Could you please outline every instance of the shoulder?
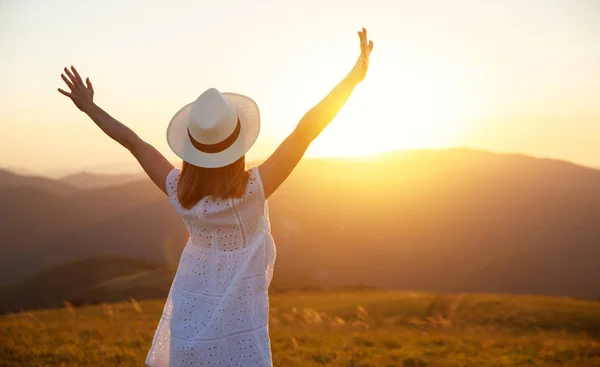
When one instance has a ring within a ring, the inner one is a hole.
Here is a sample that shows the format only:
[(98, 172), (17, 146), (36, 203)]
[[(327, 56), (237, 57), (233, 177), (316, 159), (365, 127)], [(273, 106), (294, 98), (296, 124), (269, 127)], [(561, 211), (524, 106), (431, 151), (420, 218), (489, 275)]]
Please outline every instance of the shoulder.
[(169, 197), (176, 195), (178, 182), (179, 181), (180, 171), (178, 168), (172, 168), (174, 169), (170, 170), (166, 177), (166, 180), (165, 185), (166, 191)]
[(259, 166), (254, 166), (248, 170), (249, 177), (248, 180), (248, 186), (247, 190), (248, 194), (256, 194), (264, 200), (265, 198), (264, 193), (264, 189), (262, 179), (260, 173)]

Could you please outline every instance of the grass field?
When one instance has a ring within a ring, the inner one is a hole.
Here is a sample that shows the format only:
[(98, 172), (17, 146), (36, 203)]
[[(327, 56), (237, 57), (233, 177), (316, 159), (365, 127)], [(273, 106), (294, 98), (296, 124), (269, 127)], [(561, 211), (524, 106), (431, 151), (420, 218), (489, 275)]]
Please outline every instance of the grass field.
[[(386, 291), (349, 291), (345, 292), (304, 292), (279, 294), (271, 297), (270, 331), (274, 366), (513, 366), (600, 366), (600, 301), (554, 297), (471, 294), (450, 295), (416, 292)], [(0, 366), (142, 366), (164, 303), (164, 299), (139, 302), (134, 301), (75, 308), (67, 304), (65, 308), (4, 315), (0, 319)]]

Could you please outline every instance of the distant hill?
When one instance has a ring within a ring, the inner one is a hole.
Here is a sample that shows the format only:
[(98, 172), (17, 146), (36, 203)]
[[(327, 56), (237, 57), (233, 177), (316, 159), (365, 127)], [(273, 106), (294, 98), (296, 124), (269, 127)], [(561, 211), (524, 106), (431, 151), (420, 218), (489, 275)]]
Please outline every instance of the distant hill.
[(435, 151), (413, 151), (388, 154), (368, 160), (304, 161), (274, 197), (271, 213), (274, 235), (279, 244), (278, 269), (304, 271), (319, 280), (326, 279), (337, 283), (365, 284), (385, 287), (453, 292), (535, 293), (599, 298), (600, 292), (600, 171), (560, 161), (509, 154), (498, 154), (460, 149)]
[[(91, 257), (110, 255), (135, 257), (159, 263), (165, 263), (165, 255), (170, 253), (169, 244), (177, 244), (175, 259), (185, 243), (185, 228), (167, 201), (163, 200), (164, 194), (150, 182), (142, 181), (111, 188), (88, 190), (66, 197), (55, 195), (30, 187), (17, 187), (13, 189), (0, 189), (0, 235), (0, 287), (34, 274), (48, 267)], [(147, 226), (152, 220), (157, 223)]]
[(14, 173), (0, 168), (0, 189), (24, 188), (25, 187), (35, 189), (62, 196), (72, 194), (77, 191), (75, 187), (66, 182), (59, 181), (39, 176), (31, 175), (23, 175)]
[[(139, 300), (167, 297), (176, 271), (176, 267), (152, 263), (145, 261), (119, 256), (105, 256), (85, 259), (62, 265), (52, 266), (33, 276), (4, 287), (0, 287), (0, 314), (8, 312), (17, 312), (24, 310), (63, 307), (65, 300), (76, 306), (106, 302), (114, 302), (125, 301), (132, 297)], [(279, 276), (271, 283), (270, 292), (275, 293), (311, 289), (324, 289), (325, 285), (311, 280), (307, 275), (286, 273)]]
[(101, 188), (121, 185), (140, 180), (144, 178), (142, 175), (136, 174), (102, 174), (86, 172), (81, 172), (69, 175), (61, 179), (61, 181), (80, 189), (96, 189)]
[[(272, 228), (278, 251), (274, 277), (305, 273), (312, 280), (333, 286), (356, 285), (452, 292), (534, 293), (600, 298), (600, 171), (561, 161), (460, 149), (398, 152), (365, 159), (305, 159), (269, 201)], [(45, 268), (97, 256), (127, 256), (157, 263), (176, 265), (186, 238), (185, 227), (162, 193), (148, 180), (111, 187), (82, 191), (65, 199), (34, 187), (16, 187), (0, 190), (0, 215), (8, 221), (0, 226), (0, 282), (5, 285), (41, 271)]]
[(86, 295), (99, 283), (107, 280), (147, 271), (152, 271), (160, 268), (159, 265), (138, 260), (121, 257), (107, 257), (105, 258), (94, 258), (49, 268), (30, 278), (21, 281), (17, 283), (0, 289), (0, 313), (11, 311), (15, 312), (21, 310), (44, 308), (61, 307), (64, 301), (81, 302), (81, 295)]

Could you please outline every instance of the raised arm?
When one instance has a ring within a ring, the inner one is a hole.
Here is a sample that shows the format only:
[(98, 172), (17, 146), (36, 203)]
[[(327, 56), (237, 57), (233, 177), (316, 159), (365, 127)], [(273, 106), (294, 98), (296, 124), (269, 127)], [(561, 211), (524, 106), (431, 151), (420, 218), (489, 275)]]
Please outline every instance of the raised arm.
[(327, 96), (304, 115), (293, 132), (289, 135), (267, 160), (259, 166), (265, 192), (266, 199), (281, 185), (294, 169), (310, 145), (335, 117), (351, 95), (356, 85), (364, 79), (368, 70), (370, 54), (373, 48), (373, 41), (368, 41), (366, 29), (364, 28), (359, 33), (361, 53), (354, 67), (349, 73)]
[(115, 119), (93, 102), (94, 90), (88, 77), (85, 84), (75, 68), (71, 65), (72, 73), (68, 68), (64, 68), (65, 75), (60, 75), (71, 91), (67, 92), (59, 88), (58, 91), (71, 99), (76, 106), (90, 117), (95, 122), (97, 126), (109, 136), (131, 152), (151, 179), (162, 191), (166, 193), (165, 183), (167, 174), (173, 167), (171, 163), (159, 152), (151, 145), (145, 142), (126, 126)]

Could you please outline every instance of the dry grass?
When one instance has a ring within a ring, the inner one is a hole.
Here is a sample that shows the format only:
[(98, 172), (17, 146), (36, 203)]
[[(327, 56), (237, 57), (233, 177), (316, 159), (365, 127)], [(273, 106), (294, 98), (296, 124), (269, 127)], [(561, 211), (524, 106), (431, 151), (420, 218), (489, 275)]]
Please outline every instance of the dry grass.
[[(273, 296), (271, 300), (271, 339), (275, 366), (554, 366), (600, 366), (600, 302), (562, 298), (530, 296), (478, 295), (467, 294), (458, 296), (411, 292), (380, 291), (329, 293), (292, 293)], [(165, 300), (138, 302), (132, 299), (128, 302), (77, 308), (67, 303), (64, 308), (6, 315), (0, 318), (0, 366), (142, 366)]]

